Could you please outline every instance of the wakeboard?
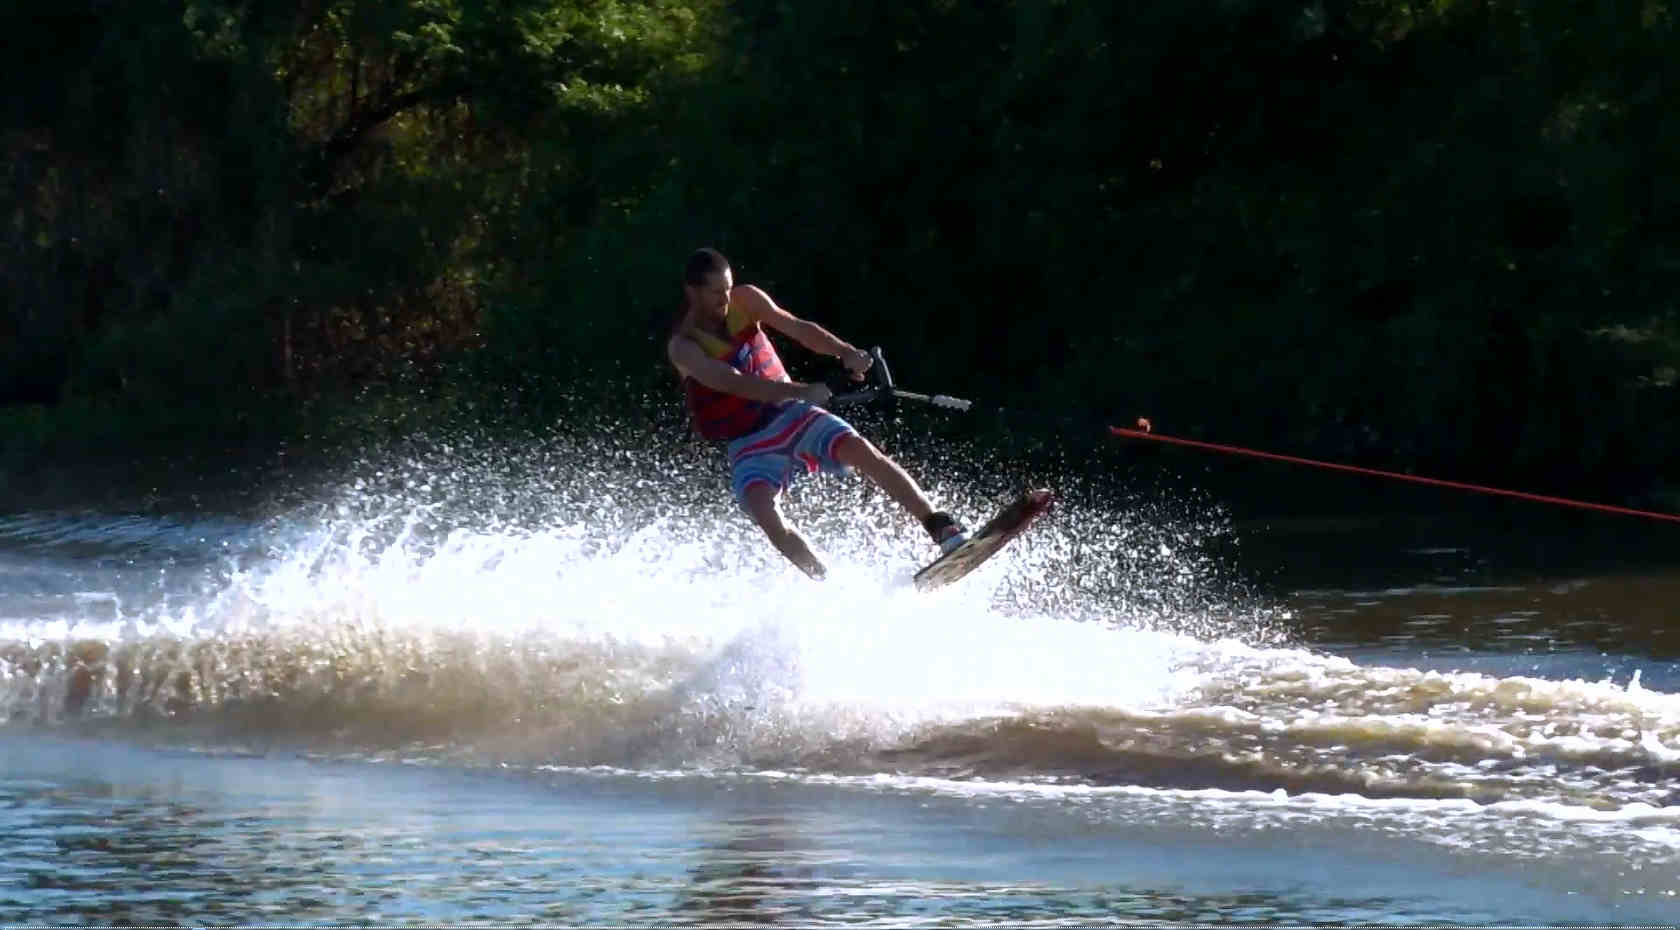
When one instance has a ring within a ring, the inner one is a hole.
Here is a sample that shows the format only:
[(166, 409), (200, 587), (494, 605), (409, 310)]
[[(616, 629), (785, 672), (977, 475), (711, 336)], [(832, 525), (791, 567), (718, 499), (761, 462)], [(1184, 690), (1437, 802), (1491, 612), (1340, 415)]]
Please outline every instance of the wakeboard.
[(965, 542), (918, 571), (913, 578), (916, 589), (924, 591), (935, 589), (961, 579), (998, 552), (1051, 506), (1053, 497), (1048, 490), (1034, 489), (1025, 491), (1001, 510)]

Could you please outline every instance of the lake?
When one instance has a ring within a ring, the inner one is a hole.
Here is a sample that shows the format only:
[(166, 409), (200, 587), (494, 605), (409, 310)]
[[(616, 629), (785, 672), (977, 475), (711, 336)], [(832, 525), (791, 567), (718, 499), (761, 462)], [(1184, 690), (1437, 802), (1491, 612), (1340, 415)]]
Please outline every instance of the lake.
[[(227, 509), (39, 510), (0, 515), (0, 856), (0, 924), (904, 924), (1056, 926), (1093, 923), (1674, 924), (1680, 911), (1680, 528), (1437, 494), (1431, 514), (1380, 508), (1312, 521), (1254, 517), (1209, 492), (1103, 498), (1100, 474), (1044, 481), (1072, 491), (1037, 527), (958, 586), (919, 594), (906, 581), (931, 552), (919, 528), (858, 481), (831, 476), (800, 483), (787, 506), (832, 568), (821, 584), (790, 570), (724, 500), (722, 469), (700, 457), (561, 444), (504, 455), (455, 451), (376, 463), (258, 514)], [(928, 482), (936, 498), (978, 522), (1031, 467), (1015, 463), (989, 482)]]

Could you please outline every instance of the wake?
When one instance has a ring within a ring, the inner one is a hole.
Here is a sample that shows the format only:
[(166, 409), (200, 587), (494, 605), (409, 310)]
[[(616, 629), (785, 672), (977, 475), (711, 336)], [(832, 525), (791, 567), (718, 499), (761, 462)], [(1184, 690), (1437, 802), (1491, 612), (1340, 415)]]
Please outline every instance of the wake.
[[(1006, 552), (951, 589), (919, 595), (907, 582), (930, 553), (919, 527), (866, 481), (852, 476), (810, 476), (789, 492), (785, 508), (831, 566), (829, 579), (815, 583), (787, 565), (728, 500), (723, 467), (702, 449), (556, 437), (518, 447), (439, 443), (364, 462), (346, 479), (262, 523), (202, 536), (197, 558), (181, 558), (181, 524), (165, 520), (151, 535), (173, 547), (164, 562), (185, 570), (149, 598), (127, 592), (116, 612), (80, 612), (72, 606), (0, 619), (10, 714), (40, 720), (223, 720), (217, 730), (293, 736), (314, 727), (352, 743), (378, 738), (473, 743), (539, 726), (583, 731), (567, 746), (600, 746), (640, 727), (622, 718), (633, 707), (654, 718), (683, 706), (703, 715), (747, 707), (819, 707), (848, 733), (847, 719), (901, 721), (995, 709), (1006, 704), (1130, 703), (1162, 688), (1161, 650), (1140, 646), (1139, 631), (1262, 633), (1261, 613), (1232, 605), (1196, 546), (1221, 528), (1216, 514), (1197, 524), (1156, 524), (1143, 514), (1099, 509), (1097, 489), (1079, 475), (1046, 476), (1063, 502)], [(991, 485), (925, 481), (931, 497), (965, 514), (987, 513), (1016, 488), (1002, 478)], [(148, 534), (131, 518), (113, 518), (105, 534), (84, 515), (72, 527), (80, 543), (131, 555)], [(40, 556), (70, 531), (43, 515), (5, 537), (13, 557)], [(1028, 467), (994, 459), (997, 475)]]
[[(1560, 681), (1360, 665), (1289, 644), (1277, 609), (1250, 597), (1202, 551), (1227, 528), (1217, 511), (1122, 501), (1085, 473), (1026, 476), (1057, 489), (1060, 505), (1009, 548), (955, 586), (920, 594), (908, 579), (927, 556), (926, 536), (895, 506), (856, 478), (808, 478), (789, 496), (786, 509), (831, 566), (826, 581), (813, 581), (782, 560), (728, 502), (719, 465), (695, 451), (552, 440), (514, 450), (451, 447), (380, 460), (258, 525), (234, 527), (183, 553), (180, 522), (159, 527), (169, 544), (124, 570), (172, 578), (162, 590), (100, 601), (103, 565), (147, 530), (125, 517), (109, 535), (84, 514), (70, 533), (49, 514), (0, 528), (0, 558), (28, 570), (0, 574), (0, 584), (45, 585), (75, 537), (74, 598), (0, 589), (0, 703), (11, 722), (116, 738), (267, 752), (285, 748), (366, 758), (567, 769), (975, 785), (1027, 792), (1141, 791), (1191, 804), (1297, 806), (1317, 797), (1498, 813), (1498, 830), (1538, 813), (1550, 823), (1601, 822), (1669, 846), (1680, 820), (1671, 777), (1680, 761), (1680, 696), (1606, 682)], [(986, 512), (1025, 483), (1022, 464), (995, 460), (993, 482), (924, 481), (933, 497), (965, 514)]]

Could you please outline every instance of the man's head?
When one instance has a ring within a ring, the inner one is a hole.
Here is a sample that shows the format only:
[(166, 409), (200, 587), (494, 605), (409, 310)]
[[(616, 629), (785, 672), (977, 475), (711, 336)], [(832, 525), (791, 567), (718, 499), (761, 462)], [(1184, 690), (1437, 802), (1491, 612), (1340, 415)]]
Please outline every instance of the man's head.
[(727, 259), (717, 250), (710, 248), (700, 248), (690, 255), (685, 266), (684, 275), (684, 291), (690, 305), (704, 311), (721, 315), (727, 310), (730, 290), (733, 285), (732, 271)]

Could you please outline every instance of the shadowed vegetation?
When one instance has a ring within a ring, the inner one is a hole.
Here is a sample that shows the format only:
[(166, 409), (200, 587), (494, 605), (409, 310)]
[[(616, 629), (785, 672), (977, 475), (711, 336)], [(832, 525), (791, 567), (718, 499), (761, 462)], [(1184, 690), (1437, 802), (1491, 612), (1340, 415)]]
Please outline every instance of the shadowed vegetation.
[[(0, 247), (0, 448), (14, 470), (37, 468), (47, 455), (353, 442), (367, 430), (410, 431), (442, 418), (564, 420), (599, 404), (651, 404), (649, 423), (679, 429), (657, 334), (674, 307), (680, 259), (696, 244), (719, 245), (748, 280), (856, 342), (886, 346), (902, 382), (1032, 408), (1154, 420), (1163, 432), (1426, 473), (1649, 503), (1673, 492), (1680, 441), (1680, 129), (1674, 17), (1667, 2), (1325, 0), (1314, 4), (1195, 0), (1179, 3), (689, 0), (127, 0), (23, 0), (0, 18), (11, 34), (37, 36), (1, 63), (10, 88), (0, 132), (8, 195)], [(819, 376), (820, 362), (789, 352), (798, 371)]]

